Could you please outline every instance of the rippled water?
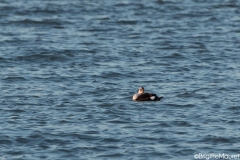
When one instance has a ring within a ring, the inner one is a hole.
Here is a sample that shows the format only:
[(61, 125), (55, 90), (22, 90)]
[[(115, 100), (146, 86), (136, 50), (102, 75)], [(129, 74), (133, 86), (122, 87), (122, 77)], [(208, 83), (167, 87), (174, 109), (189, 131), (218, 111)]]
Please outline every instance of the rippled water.
[[(206, 154), (214, 153), (239, 154), (240, 142), (239, 112), (240, 76), (240, 2), (236, 0), (209, 1), (205, 0), (188, 0), (184, 1), (172, 0), (144, 0), (136, 1), (126, 0), (122, 1), (106, 0), (71, 0), (51, 1), (34, 0), (30, 1), (0, 0), (0, 7), (0, 82), (1, 86), (0, 109), (0, 160), (20, 159), (136, 159), (194, 159), (194, 155), (199, 153)], [(153, 92), (165, 98), (159, 102), (135, 102), (130, 99), (140, 86), (144, 86), (146, 91)]]

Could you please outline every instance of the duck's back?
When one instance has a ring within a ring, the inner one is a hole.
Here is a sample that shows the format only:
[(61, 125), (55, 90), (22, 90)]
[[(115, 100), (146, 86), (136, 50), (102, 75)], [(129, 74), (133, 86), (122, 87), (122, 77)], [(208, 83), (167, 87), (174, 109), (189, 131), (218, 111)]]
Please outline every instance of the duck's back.
[(138, 94), (140, 93), (136, 94), (133, 96), (133, 100), (140, 101), (161, 101), (159, 100), (163, 97), (159, 97), (155, 94), (147, 93)]

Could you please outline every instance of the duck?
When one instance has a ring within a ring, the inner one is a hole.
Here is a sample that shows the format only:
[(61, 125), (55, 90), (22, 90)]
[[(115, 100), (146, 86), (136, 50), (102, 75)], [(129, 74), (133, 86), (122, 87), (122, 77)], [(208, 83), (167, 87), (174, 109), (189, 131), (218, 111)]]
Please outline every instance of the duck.
[(134, 94), (132, 98), (133, 100), (138, 101), (159, 101), (164, 97), (159, 97), (155, 94), (151, 93), (145, 93), (144, 91), (144, 87), (140, 87), (138, 91), (138, 93)]

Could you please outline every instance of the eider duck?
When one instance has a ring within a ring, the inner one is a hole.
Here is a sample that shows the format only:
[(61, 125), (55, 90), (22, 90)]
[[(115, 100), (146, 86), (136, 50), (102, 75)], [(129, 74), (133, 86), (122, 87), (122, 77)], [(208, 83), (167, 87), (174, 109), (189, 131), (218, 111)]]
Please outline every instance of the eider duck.
[(138, 91), (138, 93), (134, 94), (134, 95), (132, 99), (138, 101), (160, 101), (161, 98), (163, 98), (163, 97), (159, 97), (155, 94), (149, 93), (144, 93), (144, 88), (142, 87), (140, 87)]

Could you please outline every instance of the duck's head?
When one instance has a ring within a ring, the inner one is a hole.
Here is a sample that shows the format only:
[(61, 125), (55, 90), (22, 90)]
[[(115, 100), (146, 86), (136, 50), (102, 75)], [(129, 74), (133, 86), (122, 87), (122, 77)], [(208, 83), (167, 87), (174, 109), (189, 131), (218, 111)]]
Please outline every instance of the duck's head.
[(144, 88), (142, 87), (140, 87), (138, 91), (138, 93), (144, 93)]

